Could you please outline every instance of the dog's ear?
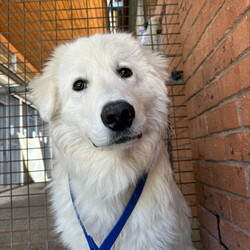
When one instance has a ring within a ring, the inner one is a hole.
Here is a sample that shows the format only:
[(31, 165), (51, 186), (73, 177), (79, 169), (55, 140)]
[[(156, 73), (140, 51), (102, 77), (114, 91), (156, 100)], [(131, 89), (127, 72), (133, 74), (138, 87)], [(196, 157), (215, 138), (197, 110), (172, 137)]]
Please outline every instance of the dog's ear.
[(55, 110), (56, 100), (56, 89), (53, 75), (52, 71), (53, 65), (53, 61), (50, 61), (44, 69), (42, 75), (34, 78), (30, 83), (29, 86), (31, 90), (29, 96), (32, 102), (38, 110), (42, 119), (47, 122), (51, 119), (53, 115)]
[(48, 62), (43, 70), (41, 75), (34, 78), (29, 84), (30, 91), (29, 95), (30, 99), (34, 105), (38, 110), (41, 117), (44, 121), (49, 122), (55, 113), (56, 111), (56, 107), (58, 106), (57, 99), (56, 77), (55, 77), (57, 61), (65, 45), (61, 45), (55, 49), (50, 60)]
[(166, 83), (169, 77), (168, 73), (167, 72), (168, 65), (168, 61), (166, 57), (162, 54), (158, 52), (152, 51), (151, 49), (147, 48), (144, 47), (144, 52), (146, 55), (147, 56), (149, 65), (152, 67), (153, 71), (152, 73), (158, 78), (162, 81)]

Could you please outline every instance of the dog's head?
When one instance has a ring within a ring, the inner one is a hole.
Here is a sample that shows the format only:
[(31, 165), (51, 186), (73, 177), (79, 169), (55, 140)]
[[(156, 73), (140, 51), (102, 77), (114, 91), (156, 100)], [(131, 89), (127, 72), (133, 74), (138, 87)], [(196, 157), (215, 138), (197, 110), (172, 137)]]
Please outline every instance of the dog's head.
[(166, 124), (168, 100), (165, 85), (167, 79), (166, 66), (166, 60), (161, 56), (143, 47), (130, 34), (117, 34), (95, 35), (89, 38), (80, 38), (70, 43), (62, 45), (55, 49), (51, 59), (45, 67), (41, 76), (34, 79), (31, 83), (31, 97), (42, 118), (50, 124), (56, 123), (60, 128), (62, 133), (73, 133), (87, 142), (94, 148), (111, 149), (123, 149), (134, 145), (153, 133), (161, 134)]

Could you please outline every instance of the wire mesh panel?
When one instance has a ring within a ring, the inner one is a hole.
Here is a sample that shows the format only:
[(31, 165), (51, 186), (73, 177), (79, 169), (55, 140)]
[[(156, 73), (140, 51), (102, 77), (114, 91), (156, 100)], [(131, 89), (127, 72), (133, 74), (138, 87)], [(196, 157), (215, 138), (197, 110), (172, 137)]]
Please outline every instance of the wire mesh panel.
[[(186, 162), (191, 162), (188, 153), (183, 156), (182, 152), (189, 152), (189, 139), (183, 130), (187, 130), (187, 126), (178, 125), (185, 116), (185, 106), (177, 99), (183, 97), (182, 87), (183, 81), (181, 73), (175, 70), (182, 68), (181, 45), (179, 41), (178, 22), (178, 7), (177, 0), (106, 0), (52, 0), (15, 0), (9, 1), (1, 0), (0, 7), (0, 137), (0, 249), (63, 249), (54, 233), (53, 220), (48, 208), (48, 199), (46, 187), (50, 180), (51, 161), (52, 155), (50, 139), (47, 134), (45, 126), (29, 99), (27, 93), (27, 84), (34, 77), (40, 74), (41, 69), (55, 46), (81, 36), (89, 36), (96, 33), (102, 33), (124, 31), (132, 32), (139, 39), (141, 43), (163, 53), (169, 58), (170, 64), (169, 73), (174, 72), (168, 83), (172, 105), (170, 109), (170, 120), (173, 131), (167, 141), (177, 182), (182, 185), (183, 173), (192, 173), (192, 169), (181, 167)], [(191, 194), (192, 200), (190, 204), (194, 206), (192, 190)], [(194, 184), (191, 182), (183, 184)]]

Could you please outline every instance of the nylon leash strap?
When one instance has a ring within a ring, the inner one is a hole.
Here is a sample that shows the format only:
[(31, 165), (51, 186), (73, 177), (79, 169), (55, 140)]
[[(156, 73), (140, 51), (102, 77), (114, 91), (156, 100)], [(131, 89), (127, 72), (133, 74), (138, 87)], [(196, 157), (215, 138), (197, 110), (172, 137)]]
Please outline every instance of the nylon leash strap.
[(129, 201), (124, 210), (122, 214), (110, 232), (106, 237), (102, 243), (100, 247), (97, 246), (93, 239), (87, 232), (83, 224), (77, 209), (76, 207), (75, 200), (72, 190), (69, 177), (69, 187), (72, 204), (78, 220), (89, 246), (90, 250), (107, 250), (111, 249), (111, 248), (119, 235), (125, 224), (131, 214), (139, 199), (143, 190), (145, 183), (147, 179), (147, 174), (144, 174), (139, 180), (133, 193), (131, 196)]

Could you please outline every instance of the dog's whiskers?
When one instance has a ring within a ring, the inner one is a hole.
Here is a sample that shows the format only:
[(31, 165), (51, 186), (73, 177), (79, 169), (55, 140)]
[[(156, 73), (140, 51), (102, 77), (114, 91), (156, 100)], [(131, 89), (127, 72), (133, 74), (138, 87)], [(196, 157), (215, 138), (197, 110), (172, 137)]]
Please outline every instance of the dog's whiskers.
[(165, 126), (166, 124), (166, 128), (169, 132), (171, 130), (176, 138), (176, 134), (173, 128), (170, 123), (163, 121), (163, 120), (152, 117), (146, 116), (147, 119), (156, 121), (164, 124)]

